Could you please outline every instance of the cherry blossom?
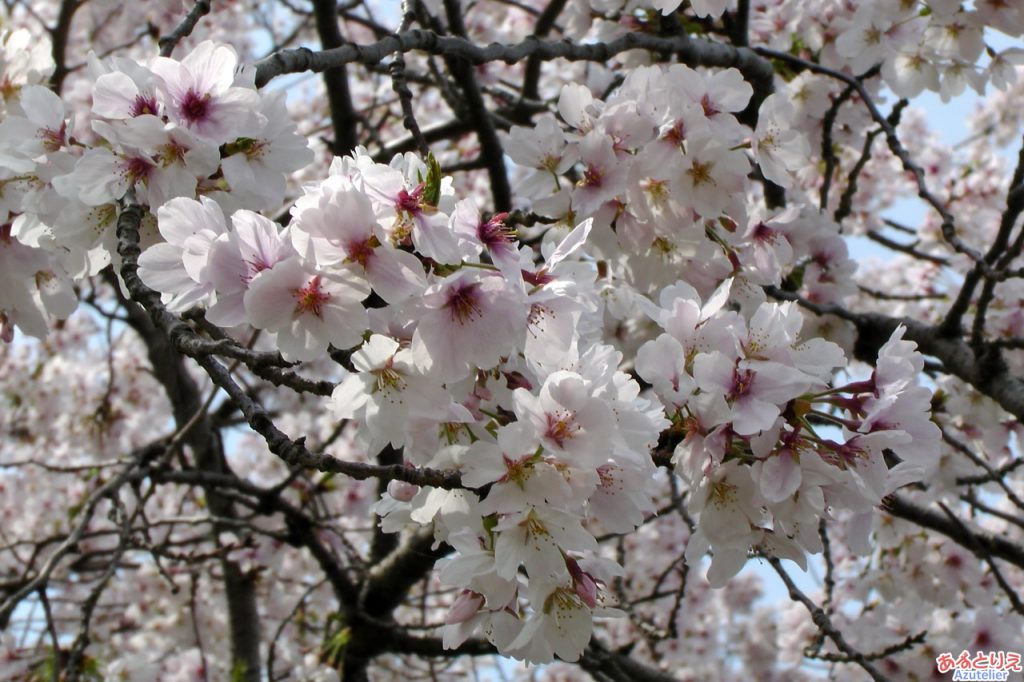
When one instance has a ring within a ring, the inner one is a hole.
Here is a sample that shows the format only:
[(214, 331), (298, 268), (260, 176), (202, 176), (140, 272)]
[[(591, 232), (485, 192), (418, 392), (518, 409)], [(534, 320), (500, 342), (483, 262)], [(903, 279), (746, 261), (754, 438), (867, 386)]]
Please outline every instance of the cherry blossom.
[(254, 132), (252, 128), (262, 118), (258, 112), (260, 99), (255, 91), (235, 84), (235, 70), (239, 59), (232, 48), (207, 41), (200, 45), (180, 62), (166, 57), (157, 57), (150, 64), (150, 68), (157, 78), (157, 89), (172, 120), (190, 130), (207, 143), (218, 145)]
[[(813, 679), (825, 663), (835, 679), (929, 679), (941, 652), (1013, 650), (1020, 627), (1022, 349), (1021, 174), (1013, 148), (1022, 138), (1020, 51), (1006, 42), (1024, 33), (1024, 13), (1009, 2), (693, 2), (430, 3), (393, 17), (358, 2), (332, 11), (248, 2), (190, 8), (86, 1), (73, 6), (11, 4), (0, 39), (0, 334), (0, 492), (3, 540), (0, 550), (0, 677), (150, 679), (454, 679), (492, 668), (522, 678), (581, 680), (598, 670), (611, 679)], [(954, 147), (933, 131), (919, 96), (956, 97), (978, 93), (968, 132)]]
[(323, 272), (311, 269), (295, 257), (285, 259), (255, 275), (244, 295), (246, 317), (257, 327), (274, 333), (283, 356), (290, 360), (310, 359), (325, 351), (329, 343), (340, 349), (350, 348), (359, 342), (368, 325), (366, 312), (359, 304), (371, 291), (364, 280), (347, 268)]

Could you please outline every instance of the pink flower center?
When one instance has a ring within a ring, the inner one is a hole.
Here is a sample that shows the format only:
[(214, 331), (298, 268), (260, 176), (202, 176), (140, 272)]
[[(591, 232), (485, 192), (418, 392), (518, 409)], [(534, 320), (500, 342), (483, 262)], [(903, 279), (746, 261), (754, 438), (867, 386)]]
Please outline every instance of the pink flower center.
[(594, 166), (588, 166), (584, 172), (582, 180), (578, 184), (584, 187), (601, 187), (604, 175), (601, 169)]
[(547, 269), (543, 269), (536, 273), (525, 270), (521, 270), (522, 278), (529, 284), (535, 287), (544, 285), (553, 281), (556, 279), (545, 270)]
[(371, 243), (372, 237), (362, 241), (354, 241), (348, 244), (347, 248), (348, 260), (359, 264), (365, 268), (373, 255), (374, 251), (374, 247)]
[(183, 116), (189, 123), (193, 123), (201, 121), (207, 118), (210, 113), (210, 94), (201, 95), (194, 90), (190, 90), (181, 101), (180, 108)]
[(740, 370), (736, 369), (734, 373), (732, 388), (730, 395), (731, 398), (736, 399), (746, 395), (750, 390), (754, 381), (755, 373), (750, 370)]
[(320, 276), (314, 276), (305, 287), (292, 291), (296, 301), (295, 313), (300, 314), (304, 314), (310, 312), (318, 317), (322, 317), (322, 306), (328, 302), (331, 298), (330, 294), (321, 290), (321, 280)]
[(597, 472), (599, 476), (600, 484), (602, 488), (607, 489), (614, 487), (621, 488), (617, 476), (617, 471), (621, 469), (616, 465), (609, 463), (598, 467)]
[(403, 211), (413, 215), (417, 214), (421, 212), (423, 194), (425, 187), (421, 182), (411, 193), (404, 189), (400, 190), (396, 203), (396, 207), (399, 211)]
[(185, 155), (189, 150), (178, 142), (171, 141), (166, 144), (158, 147), (161, 164), (166, 167), (172, 164), (185, 165)]
[(157, 115), (158, 111), (157, 103), (155, 97), (138, 94), (134, 99), (130, 108), (130, 113), (132, 117), (136, 117), (144, 115)]
[(56, 152), (65, 144), (66, 138), (66, 122), (62, 122), (59, 129), (54, 129), (50, 128), (42, 129), (39, 133), (39, 137), (42, 139), (44, 148), (47, 152)]
[(150, 161), (140, 157), (133, 157), (126, 160), (123, 167), (123, 175), (129, 182), (133, 183), (141, 181), (146, 181), (154, 166)]
[(573, 439), (581, 429), (579, 425), (575, 423), (574, 414), (570, 412), (562, 411), (558, 411), (554, 414), (549, 413), (545, 415), (546, 417), (547, 427), (543, 436), (555, 443), (558, 447), (563, 448), (566, 441)]
[(772, 243), (776, 240), (778, 233), (763, 222), (760, 222), (755, 228), (752, 236), (755, 241), (766, 243)]
[(515, 232), (505, 225), (504, 221), (507, 217), (509, 213), (498, 213), (485, 222), (481, 222), (478, 226), (477, 231), (477, 235), (481, 242), (491, 251), (498, 250), (503, 250), (513, 239)]
[(679, 146), (686, 138), (686, 129), (684, 121), (678, 121), (667, 131), (666, 131), (662, 137), (663, 140), (675, 146)]
[(481, 315), (480, 306), (479, 283), (460, 283), (449, 290), (447, 300), (443, 307), (449, 310), (452, 321), (464, 324)]
[(701, 105), (705, 115), (710, 118), (720, 113), (717, 103), (711, 100), (708, 94), (704, 94), (701, 100)]
[(264, 258), (260, 256), (255, 256), (254, 258), (244, 261), (246, 266), (246, 271), (241, 277), (242, 282), (247, 288), (251, 281), (256, 275), (264, 270), (268, 269), (273, 265)]

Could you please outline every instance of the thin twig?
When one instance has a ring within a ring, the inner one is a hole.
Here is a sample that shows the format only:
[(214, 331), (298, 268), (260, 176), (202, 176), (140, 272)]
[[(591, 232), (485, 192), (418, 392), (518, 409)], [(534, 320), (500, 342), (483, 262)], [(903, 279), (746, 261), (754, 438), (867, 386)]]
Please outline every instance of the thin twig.
[(196, 0), (195, 4), (182, 21), (172, 32), (160, 38), (158, 42), (160, 49), (160, 55), (164, 57), (170, 57), (179, 42), (190, 35), (200, 19), (211, 11), (211, 0)]

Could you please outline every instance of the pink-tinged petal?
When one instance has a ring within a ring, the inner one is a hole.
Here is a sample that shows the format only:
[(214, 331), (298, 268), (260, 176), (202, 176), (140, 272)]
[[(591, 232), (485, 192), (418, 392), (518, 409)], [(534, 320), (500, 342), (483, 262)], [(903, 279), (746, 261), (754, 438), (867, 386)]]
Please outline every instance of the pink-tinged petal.
[(237, 53), (231, 48), (225, 45), (217, 45), (210, 41), (203, 41), (180, 62), (195, 76), (195, 85), (201, 90), (209, 92), (216, 92), (230, 88), (233, 82), (238, 61)]
[(159, 231), (169, 243), (182, 247), (188, 238), (203, 230), (209, 230), (217, 236), (227, 230), (222, 209), (215, 201), (203, 196), (199, 201), (183, 197), (172, 199), (159, 208), (157, 215)]
[(365, 309), (357, 303), (343, 304), (336, 304), (332, 303), (324, 308), (322, 319), (324, 329), (331, 344), (340, 349), (347, 349), (357, 345), (361, 342), (363, 333), (369, 326), (368, 316)]
[(760, 488), (763, 496), (770, 502), (779, 502), (792, 496), (800, 487), (802, 479), (800, 466), (790, 451), (784, 450), (779, 454), (764, 461), (761, 471)]
[(456, 264), (462, 262), (463, 254), (460, 250), (458, 240), (448, 225), (448, 218), (442, 213), (427, 214), (422, 212), (414, 217), (412, 240), (418, 252), (441, 263), (450, 264)]
[(446, 624), (453, 624), (466, 622), (476, 615), (482, 607), (485, 599), (480, 595), (470, 590), (463, 590), (453, 603), (445, 619)]
[(707, 573), (707, 578), (710, 585), (715, 588), (723, 588), (729, 580), (737, 575), (747, 562), (748, 556), (747, 548), (720, 548), (716, 547), (713, 554), (712, 561)]
[[(508, 468), (503, 457), (504, 454), (500, 448), (491, 443), (483, 441), (478, 441), (471, 445), (462, 457), (462, 482), (469, 487), (481, 487), (489, 483), (498, 481), (508, 474)], [(491, 502), (489, 497), (485, 503)]]
[(414, 254), (385, 246), (381, 246), (374, 249), (366, 265), (367, 277), (374, 291), (390, 304), (400, 303), (423, 292), (427, 286), (427, 280), (421, 262)]
[(693, 376), (699, 388), (706, 392), (715, 392), (724, 394), (730, 391), (735, 373), (735, 363), (720, 351), (698, 354), (693, 363)]
[(252, 324), (258, 328), (276, 330), (289, 324), (296, 307), (296, 300), (293, 292), (306, 284), (305, 278), (306, 274), (296, 259), (291, 259), (280, 263), (276, 266), (257, 275), (251, 282), (244, 299), (247, 317)]
[(170, 244), (163, 243), (153, 245), (144, 251), (139, 258), (139, 274), (144, 283), (151, 288), (161, 292), (174, 292), (195, 286), (196, 282), (189, 277), (182, 266), (181, 250)]
[(245, 291), (241, 290), (226, 294), (218, 293), (216, 302), (206, 311), (206, 318), (215, 325), (226, 328), (234, 327), (245, 323), (246, 317), (244, 302)]
[(75, 197), (89, 206), (100, 206), (122, 197), (129, 187), (129, 183), (126, 178), (117, 168), (118, 158), (107, 149), (98, 148), (89, 150), (78, 160), (72, 173), (55, 178), (53, 182), (55, 189), (64, 197)]
[(22, 108), (28, 115), (30, 119), (45, 128), (56, 131), (60, 129), (64, 123), (65, 113), (64, 103), (53, 91), (48, 88), (40, 86), (31, 86), (23, 88), (20, 94), (20, 101)]
[(743, 436), (752, 435), (771, 427), (780, 413), (779, 405), (754, 398), (748, 396), (733, 403), (733, 428), (736, 433)]
[(221, 235), (210, 247), (208, 259), (209, 273), (208, 279), (220, 295), (231, 292), (244, 291), (250, 279), (249, 270), (239, 253), (236, 244), (228, 240), (227, 235)]
[(584, 246), (593, 226), (593, 218), (588, 218), (574, 228), (559, 244), (551, 255), (547, 260), (547, 265), (550, 270)]
[(92, 97), (92, 110), (95, 115), (111, 119), (119, 119), (126, 118), (131, 115), (132, 107), (139, 95), (138, 87), (132, 79), (125, 73), (117, 71), (100, 76), (94, 83)]
[(150, 63), (150, 69), (158, 79), (158, 83), (164, 87), (173, 99), (185, 93), (195, 82), (189, 70), (178, 61), (163, 57), (156, 57)]

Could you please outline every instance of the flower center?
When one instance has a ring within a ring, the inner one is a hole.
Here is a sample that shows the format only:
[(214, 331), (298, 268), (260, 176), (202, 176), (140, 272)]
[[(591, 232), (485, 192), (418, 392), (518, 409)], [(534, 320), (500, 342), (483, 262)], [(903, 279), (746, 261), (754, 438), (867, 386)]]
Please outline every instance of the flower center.
[(603, 173), (601, 169), (594, 166), (588, 166), (584, 172), (583, 177), (578, 184), (580, 187), (601, 187), (603, 180)]
[(488, 249), (493, 251), (496, 248), (501, 248), (510, 243), (516, 232), (503, 223), (509, 213), (497, 213), (488, 220), (479, 224), (477, 231), (478, 238)]
[(320, 276), (314, 276), (304, 288), (293, 290), (293, 295), (296, 299), (295, 314), (303, 314), (310, 312), (318, 317), (322, 317), (322, 306), (330, 300), (331, 296), (330, 294), (321, 290), (321, 280)]
[(376, 378), (375, 384), (373, 392), (384, 391), (402, 391), (406, 384), (400, 372), (392, 367), (390, 360), (385, 367), (378, 369), (372, 371)]
[(134, 99), (130, 108), (130, 113), (132, 117), (136, 117), (144, 115), (157, 115), (158, 111), (157, 103), (155, 97), (138, 94)]
[(685, 123), (682, 121), (677, 121), (670, 129), (663, 134), (662, 139), (663, 140), (677, 147), (681, 145), (686, 138), (686, 132)]
[(736, 369), (734, 373), (733, 385), (732, 387), (731, 396), (734, 400), (747, 394), (750, 390), (754, 381), (754, 372), (750, 370), (740, 370)]
[(709, 118), (713, 117), (721, 112), (718, 106), (709, 96), (707, 93), (702, 98), (700, 103), (702, 107), (704, 114)]
[(122, 170), (125, 177), (129, 182), (134, 183), (147, 180), (150, 173), (153, 169), (154, 165), (146, 159), (139, 157), (133, 157), (126, 160)]
[(714, 184), (712, 175), (712, 171), (714, 164), (711, 162), (703, 162), (694, 160), (690, 169), (687, 170), (687, 174), (691, 176), (692, 180), (694, 186), (699, 186), (707, 183)]
[(554, 414), (546, 414), (547, 427), (544, 436), (548, 439), (555, 443), (558, 447), (563, 448), (566, 441), (573, 439), (581, 429), (579, 425), (575, 423), (574, 413), (563, 411), (558, 411)]
[(396, 207), (399, 211), (403, 211), (413, 215), (421, 213), (423, 195), (425, 188), (424, 184), (420, 183), (411, 193), (404, 188), (400, 190), (396, 203)]
[(373, 237), (362, 241), (354, 241), (348, 244), (347, 251), (347, 259), (348, 261), (357, 263), (365, 268), (373, 255), (375, 243), (377, 240)]
[(208, 117), (209, 113), (210, 94), (201, 95), (194, 90), (190, 90), (182, 100), (180, 106), (183, 116), (188, 122), (193, 123), (200, 121)]
[(59, 129), (46, 128), (40, 131), (39, 136), (42, 140), (45, 151), (50, 152), (56, 152), (65, 144), (67, 129), (66, 122), (62, 121)]
[(448, 298), (443, 307), (449, 310), (452, 321), (464, 324), (481, 315), (478, 287), (479, 283), (461, 283), (449, 290)]

